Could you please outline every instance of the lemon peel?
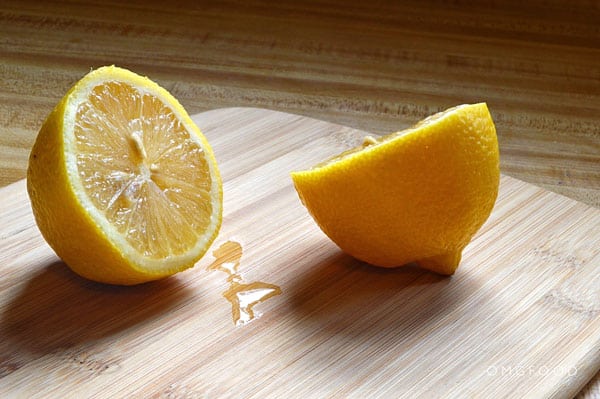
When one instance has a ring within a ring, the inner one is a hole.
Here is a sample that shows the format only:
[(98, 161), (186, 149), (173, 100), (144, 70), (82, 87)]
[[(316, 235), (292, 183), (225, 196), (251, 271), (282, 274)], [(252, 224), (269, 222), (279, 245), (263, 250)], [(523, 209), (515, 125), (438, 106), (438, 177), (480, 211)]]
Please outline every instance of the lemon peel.
[(291, 177), (300, 199), (323, 232), (348, 254), (375, 266), (396, 267), (416, 262), (422, 267), (444, 275), (452, 275), (460, 263), (462, 251), (489, 216), (496, 200), (499, 184), (499, 152), (495, 127), (486, 103), (460, 105), (429, 117), (408, 129), (379, 138), (368, 137), (362, 146), (350, 150), (306, 170), (292, 172)]

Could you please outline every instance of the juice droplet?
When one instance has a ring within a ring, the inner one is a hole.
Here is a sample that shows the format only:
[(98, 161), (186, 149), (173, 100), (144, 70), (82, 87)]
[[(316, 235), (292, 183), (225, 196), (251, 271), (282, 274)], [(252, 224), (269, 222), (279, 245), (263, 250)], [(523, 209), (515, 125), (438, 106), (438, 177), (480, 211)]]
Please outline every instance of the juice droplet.
[(236, 325), (240, 325), (245, 324), (257, 317), (254, 312), (253, 308), (255, 305), (281, 293), (280, 287), (272, 284), (258, 281), (249, 283), (245, 283), (238, 271), (239, 266), (242, 255), (242, 248), (240, 244), (234, 241), (227, 241), (214, 251), (213, 254), (215, 261), (207, 267), (207, 270), (217, 270), (226, 273), (228, 277), (229, 288), (222, 295), (232, 304), (232, 314), (233, 320)]
[(218, 270), (226, 273), (231, 276), (237, 274), (239, 264), (242, 254), (242, 246), (237, 242), (231, 241), (227, 241), (217, 249), (213, 251), (213, 255), (216, 259), (212, 264), (208, 266), (207, 270)]
[(260, 282), (244, 283), (233, 281), (230, 285), (229, 289), (222, 294), (232, 305), (232, 312), (233, 320), (236, 325), (244, 324), (254, 319), (255, 315), (253, 306), (271, 297), (281, 294), (281, 289), (277, 286), (272, 284)]

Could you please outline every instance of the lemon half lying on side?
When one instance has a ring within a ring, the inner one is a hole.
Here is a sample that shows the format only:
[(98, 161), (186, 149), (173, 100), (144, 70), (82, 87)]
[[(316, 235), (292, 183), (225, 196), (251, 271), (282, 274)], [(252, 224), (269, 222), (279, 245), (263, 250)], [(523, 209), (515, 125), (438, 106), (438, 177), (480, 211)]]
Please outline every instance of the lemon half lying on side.
[(45, 239), (70, 268), (84, 277), (101, 282), (129, 285), (162, 278), (190, 267), (205, 253), (217, 235), (221, 223), (222, 205), (222, 185), (215, 158), (208, 142), (176, 99), (155, 83), (130, 71), (112, 66), (100, 68), (87, 74), (68, 92), (47, 118), (39, 133), (30, 155), (27, 186), (36, 222)]
[(455, 107), (429, 117), (409, 129), (376, 139), (368, 136), (363, 146), (346, 152), (308, 170), (293, 172), (292, 179), (302, 202), (320, 227), (342, 250), (363, 261), (377, 266), (396, 267), (415, 262), (424, 268), (446, 275), (453, 274), (460, 263), (462, 251), (489, 216), (496, 200), (499, 184), (499, 155), (497, 138), (494, 123), (485, 103)]

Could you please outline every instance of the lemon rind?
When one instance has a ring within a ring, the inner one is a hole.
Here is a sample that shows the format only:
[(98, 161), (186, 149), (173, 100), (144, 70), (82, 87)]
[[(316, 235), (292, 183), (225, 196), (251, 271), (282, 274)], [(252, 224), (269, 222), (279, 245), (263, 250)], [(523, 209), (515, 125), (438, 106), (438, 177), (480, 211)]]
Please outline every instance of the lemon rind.
[(487, 104), (484, 102), (469, 104), (461, 104), (436, 113), (425, 118), (414, 125), (408, 128), (382, 136), (377, 137), (376, 142), (367, 146), (356, 146), (315, 165), (308, 169), (300, 170), (291, 172), (292, 176), (308, 173), (329, 168), (334, 168), (343, 163), (350, 162), (355, 158), (364, 156), (372, 152), (377, 151), (386, 146), (393, 146), (396, 141), (405, 141), (410, 140), (412, 135), (420, 135), (424, 134), (424, 129), (435, 128), (435, 123), (443, 123), (443, 119), (459, 112), (462, 108), (479, 106), (483, 106), (487, 108)]

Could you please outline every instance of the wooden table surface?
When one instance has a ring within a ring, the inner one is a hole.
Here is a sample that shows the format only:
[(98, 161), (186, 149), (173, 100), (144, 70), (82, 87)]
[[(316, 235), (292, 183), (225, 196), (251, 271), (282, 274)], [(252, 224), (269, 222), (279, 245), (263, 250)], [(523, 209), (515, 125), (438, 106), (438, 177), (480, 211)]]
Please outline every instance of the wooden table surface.
[[(301, 114), (378, 133), (397, 131), (432, 113), (458, 104), (486, 101), (496, 122), (501, 150), (501, 168), (504, 173), (600, 208), (600, 3), (592, 0), (516, 0), (480, 2), (461, 0), (415, 1), (282, 1), (158, 2), (76, 1), (54, 2), (1, 0), (0, 11), (0, 187), (25, 177), (29, 149), (46, 115), (70, 87), (91, 68), (113, 63), (151, 77), (172, 92), (192, 114), (221, 107), (250, 106)], [(600, 398), (600, 374), (579, 395), (585, 398)]]

